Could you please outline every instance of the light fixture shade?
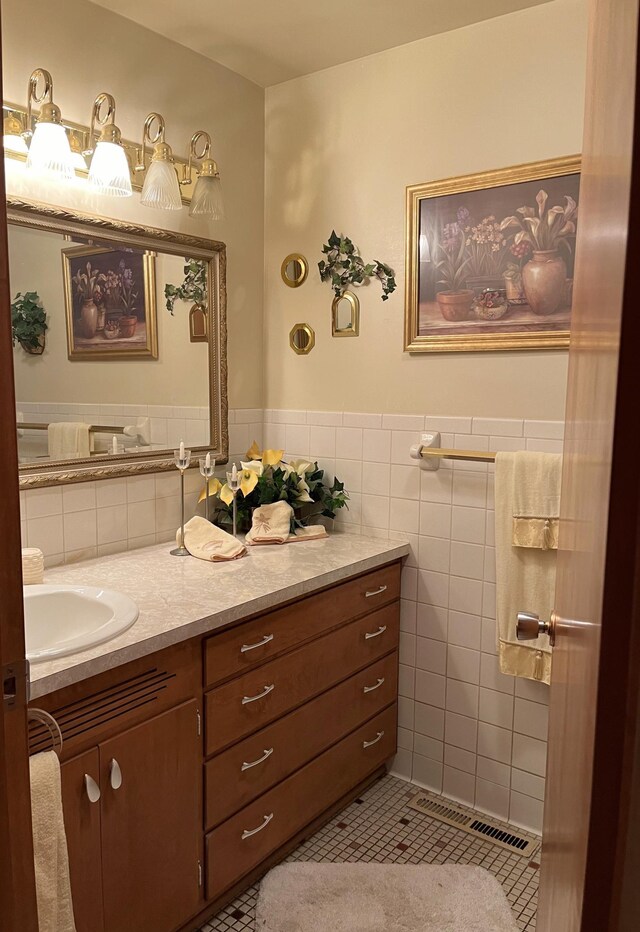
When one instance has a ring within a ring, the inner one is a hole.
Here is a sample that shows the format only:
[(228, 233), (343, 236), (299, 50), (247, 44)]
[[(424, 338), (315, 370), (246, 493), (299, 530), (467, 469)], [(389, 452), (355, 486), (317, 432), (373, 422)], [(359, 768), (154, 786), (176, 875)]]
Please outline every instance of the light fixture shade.
[(215, 220), (224, 220), (224, 207), (221, 182), (219, 176), (203, 176), (198, 177), (191, 201), (189, 212), (189, 216), (198, 216)]
[(90, 186), (98, 193), (111, 196), (121, 197), (133, 195), (129, 168), (126, 155), (121, 145), (117, 143), (106, 141), (99, 141), (92, 158), (88, 179)]
[(182, 206), (180, 190), (177, 174), (172, 162), (163, 160), (152, 160), (147, 171), (141, 195), (140, 203), (145, 206), (169, 210), (179, 210)]
[(69, 141), (64, 127), (60, 123), (38, 122), (31, 140), (27, 161), (28, 168), (42, 175), (61, 181), (72, 181), (75, 177)]
[(3, 137), (3, 146), (6, 152), (7, 151), (13, 152), (27, 156), (28, 148), (24, 139), (21, 135), (5, 134)]

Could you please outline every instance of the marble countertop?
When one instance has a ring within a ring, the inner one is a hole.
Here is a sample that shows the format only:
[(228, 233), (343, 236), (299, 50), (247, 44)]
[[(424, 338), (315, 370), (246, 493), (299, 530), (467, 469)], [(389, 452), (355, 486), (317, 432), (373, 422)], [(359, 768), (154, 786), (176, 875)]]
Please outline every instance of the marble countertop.
[(187, 639), (221, 629), (225, 626), (407, 555), (410, 547), (405, 543), (341, 533), (326, 539), (288, 545), (253, 547), (245, 558), (225, 563), (209, 563), (193, 558), (177, 558), (170, 555), (171, 544), (164, 544), (51, 569), (45, 572), (45, 583), (100, 586), (121, 591), (135, 600), (140, 612), (137, 622), (123, 634), (104, 644), (58, 659), (31, 665), (31, 695), (33, 699)]

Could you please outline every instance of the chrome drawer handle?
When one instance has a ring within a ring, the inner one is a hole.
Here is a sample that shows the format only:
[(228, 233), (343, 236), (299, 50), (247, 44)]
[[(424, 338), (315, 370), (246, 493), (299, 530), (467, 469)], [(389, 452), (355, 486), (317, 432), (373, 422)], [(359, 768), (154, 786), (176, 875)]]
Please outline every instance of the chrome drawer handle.
[(245, 653), (253, 650), (260, 647), (264, 646), (275, 639), (273, 633), (265, 636), (259, 641), (253, 644), (246, 644), (241, 646), (240, 652)]
[(386, 678), (382, 677), (378, 679), (376, 684), (372, 686), (365, 686), (362, 691), (366, 694), (376, 690), (380, 687), (385, 683), (385, 679)]
[(273, 753), (273, 748), (269, 749), (265, 749), (263, 755), (259, 758), (254, 761), (250, 762), (244, 762), (241, 767), (241, 773), (256, 766), (262, 763), (268, 759)]
[(383, 634), (387, 629), (387, 625), (381, 625), (377, 631), (373, 632), (368, 632), (364, 634), (365, 640), (375, 638)]
[(244, 840), (260, 832), (270, 823), (273, 818), (274, 814), (272, 813), (264, 816), (263, 824), (252, 830), (244, 830), (240, 839)]
[(368, 598), (381, 594), (387, 590), (387, 585), (381, 585), (377, 590), (369, 591), (365, 591), (365, 597)]
[(99, 801), (101, 794), (100, 788), (94, 779), (88, 774), (84, 774), (84, 781), (88, 799), (92, 803)]
[(115, 790), (119, 789), (122, 785), (123, 780), (120, 765), (114, 757), (110, 763), (110, 785)]
[(370, 741), (363, 741), (363, 748), (365, 749), (370, 747), (376, 744), (383, 738), (385, 733), (383, 730), (377, 733), (376, 738)]
[(247, 696), (243, 697), (242, 702), (243, 705), (251, 703), (261, 699), (265, 697), (275, 689), (275, 684), (271, 684), (264, 687), (264, 689), (258, 694), (254, 696), (250, 697)]

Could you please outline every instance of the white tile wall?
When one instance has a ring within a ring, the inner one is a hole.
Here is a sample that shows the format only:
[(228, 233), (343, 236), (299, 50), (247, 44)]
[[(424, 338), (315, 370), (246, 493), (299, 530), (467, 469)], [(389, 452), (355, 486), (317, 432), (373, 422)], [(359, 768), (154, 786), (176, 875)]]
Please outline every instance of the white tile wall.
[(548, 699), (548, 687), (500, 674), (495, 645), (495, 576), (493, 467), (482, 464), (443, 461), (438, 472), (423, 471), (408, 455), (409, 446), (418, 441), (423, 430), (440, 430), (443, 445), (462, 449), (562, 451), (563, 424), (555, 421), (327, 412), (265, 411), (264, 445), (284, 448), (287, 455), (310, 456), (344, 481), (351, 495), (350, 511), (340, 513), (337, 524), (353, 532), (408, 540), (412, 552), (403, 571), (400, 664), (400, 738), (394, 771), (414, 782), (529, 829), (541, 831), (545, 776)]
[[(459, 448), (503, 450), (526, 449), (562, 451), (563, 426), (560, 422), (316, 411), (247, 409), (230, 412), (230, 460), (239, 460), (252, 443), (285, 450), (286, 455), (312, 457), (331, 475), (337, 474), (350, 492), (350, 509), (340, 513), (335, 529), (408, 541), (411, 547), (402, 578), (400, 692), (400, 748), (394, 763), (395, 772), (433, 790), (530, 829), (541, 830), (545, 777), (548, 693), (546, 686), (499, 673), (495, 644), (495, 558), (493, 524), (493, 468), (484, 464), (443, 462), (438, 472), (422, 471), (407, 452), (423, 430), (440, 430), (443, 445)], [(178, 475), (162, 474), (21, 493), (24, 546), (41, 546), (50, 565), (172, 540), (179, 519)], [(201, 480), (196, 470), (187, 473), (187, 514), (193, 513)]]

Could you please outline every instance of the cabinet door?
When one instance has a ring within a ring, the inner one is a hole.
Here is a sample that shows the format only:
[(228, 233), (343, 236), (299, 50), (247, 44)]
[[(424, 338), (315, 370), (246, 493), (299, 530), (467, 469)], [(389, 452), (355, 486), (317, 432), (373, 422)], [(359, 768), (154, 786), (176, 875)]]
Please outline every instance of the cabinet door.
[(105, 930), (109, 932), (172, 932), (199, 910), (201, 898), (202, 799), (202, 739), (199, 733), (198, 703), (193, 699), (99, 745), (102, 792), (102, 847)]
[[(66, 762), (61, 765), (61, 784), (63, 808), (68, 850), (74, 915), (77, 932), (103, 932), (101, 857), (101, 805), (99, 797), (99, 754), (97, 749), (92, 749)], [(87, 788), (87, 781), (90, 786), (92, 801)]]

